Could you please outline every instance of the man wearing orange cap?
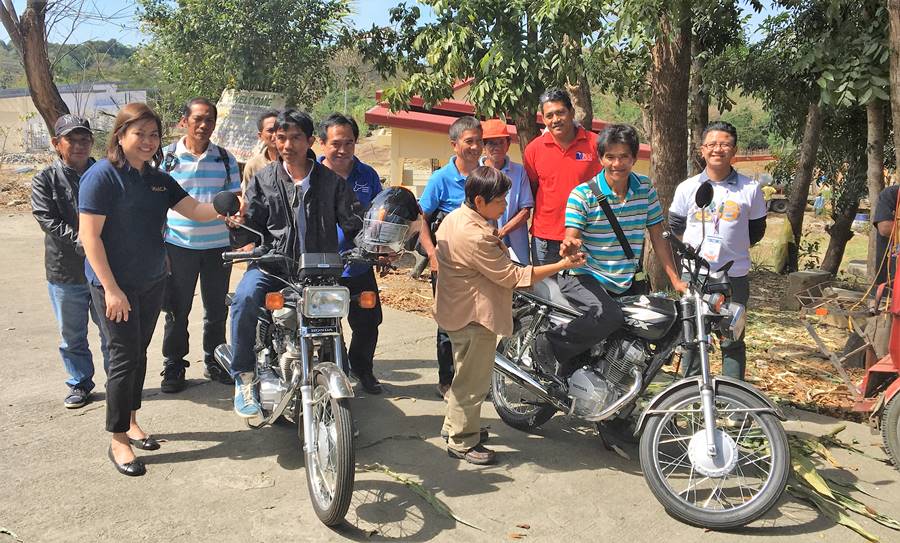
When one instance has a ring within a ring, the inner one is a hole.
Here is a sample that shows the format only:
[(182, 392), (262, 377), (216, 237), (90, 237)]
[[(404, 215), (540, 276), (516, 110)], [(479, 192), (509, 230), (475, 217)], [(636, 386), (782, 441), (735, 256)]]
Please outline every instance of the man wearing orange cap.
[(482, 123), (483, 138), (486, 157), (481, 158), (481, 164), (494, 167), (510, 178), (512, 184), (507, 196), (507, 209), (498, 221), (498, 235), (512, 252), (512, 259), (527, 266), (530, 262), (529, 256), (528, 221), (531, 210), (534, 206), (534, 200), (528, 177), (523, 166), (510, 160), (507, 155), (511, 142), (511, 137), (508, 131), (506, 122), (499, 119), (491, 119)]

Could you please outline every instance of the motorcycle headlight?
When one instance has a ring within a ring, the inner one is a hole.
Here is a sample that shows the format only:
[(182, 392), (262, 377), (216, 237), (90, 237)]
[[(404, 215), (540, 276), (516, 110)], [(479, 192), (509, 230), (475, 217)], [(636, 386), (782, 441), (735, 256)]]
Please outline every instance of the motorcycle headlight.
[(303, 292), (301, 310), (304, 316), (311, 318), (340, 318), (348, 316), (350, 296), (349, 290), (345, 287), (321, 286), (316, 286), (312, 287), (306, 287)]

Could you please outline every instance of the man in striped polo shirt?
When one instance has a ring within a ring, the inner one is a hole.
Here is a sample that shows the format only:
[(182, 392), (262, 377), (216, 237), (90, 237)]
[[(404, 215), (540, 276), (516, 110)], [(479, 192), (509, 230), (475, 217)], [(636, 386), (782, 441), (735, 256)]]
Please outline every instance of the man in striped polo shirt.
[[(221, 254), (230, 244), (228, 228), (222, 220), (195, 222), (170, 209), (165, 238), (171, 273), (167, 286), (163, 346), (164, 368), (162, 372), (161, 390), (169, 394), (185, 389), (185, 368), (190, 365), (186, 359), (189, 349), (188, 320), (198, 279), (200, 283), (200, 293), (204, 308), (203, 341), (205, 377), (225, 383), (234, 383), (230, 375), (219, 367), (214, 358), (214, 349), (225, 341), (225, 328), (227, 316), (225, 297), (228, 291), (231, 268), (223, 266)], [(188, 130), (184, 137), (164, 149), (163, 168), (193, 197), (201, 202), (211, 202), (217, 193), (226, 190), (240, 193), (241, 180), (237, 160), (227, 150), (209, 142), (216, 124), (217, 112), (214, 104), (203, 98), (193, 98), (184, 108), (181, 125)]]
[(565, 238), (561, 244), (560, 255), (565, 256), (580, 251), (586, 252), (586, 266), (563, 273), (558, 279), (559, 288), (572, 305), (582, 312), (581, 316), (565, 324), (553, 327), (536, 339), (535, 345), (539, 361), (552, 367), (556, 361), (561, 365), (560, 375), (566, 375), (574, 369), (569, 364), (570, 360), (615, 332), (623, 325), (623, 313), (613, 297), (625, 294), (631, 287), (641, 254), (646, 230), (650, 233), (651, 242), (674, 289), (683, 293), (688, 288), (677, 272), (669, 243), (663, 238), (663, 216), (656, 193), (649, 179), (632, 172), (639, 148), (639, 140), (636, 130), (628, 125), (614, 124), (606, 127), (598, 136), (598, 155), (603, 168), (595, 178), (597, 188), (605, 197), (635, 255), (635, 259), (628, 259), (589, 182), (576, 186), (568, 198), (565, 217)]

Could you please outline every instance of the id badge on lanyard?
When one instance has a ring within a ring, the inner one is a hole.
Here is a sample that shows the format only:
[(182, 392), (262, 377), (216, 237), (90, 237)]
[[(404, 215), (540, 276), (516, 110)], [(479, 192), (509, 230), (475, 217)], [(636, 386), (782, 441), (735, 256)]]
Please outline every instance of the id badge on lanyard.
[(708, 234), (703, 243), (701, 256), (710, 263), (717, 263), (720, 255), (723, 239), (719, 232), (720, 221), (724, 207), (724, 201), (714, 209), (717, 209), (712, 222), (712, 233)]

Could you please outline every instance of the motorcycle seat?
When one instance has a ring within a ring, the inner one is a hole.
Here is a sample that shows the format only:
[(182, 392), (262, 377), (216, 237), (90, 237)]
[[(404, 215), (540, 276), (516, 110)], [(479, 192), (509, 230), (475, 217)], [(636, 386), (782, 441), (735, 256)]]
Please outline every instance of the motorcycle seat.
[(542, 300), (550, 303), (556, 306), (574, 313), (579, 314), (579, 310), (572, 306), (566, 297), (562, 292), (557, 282), (557, 276), (553, 275), (531, 286), (530, 292), (536, 297)]

